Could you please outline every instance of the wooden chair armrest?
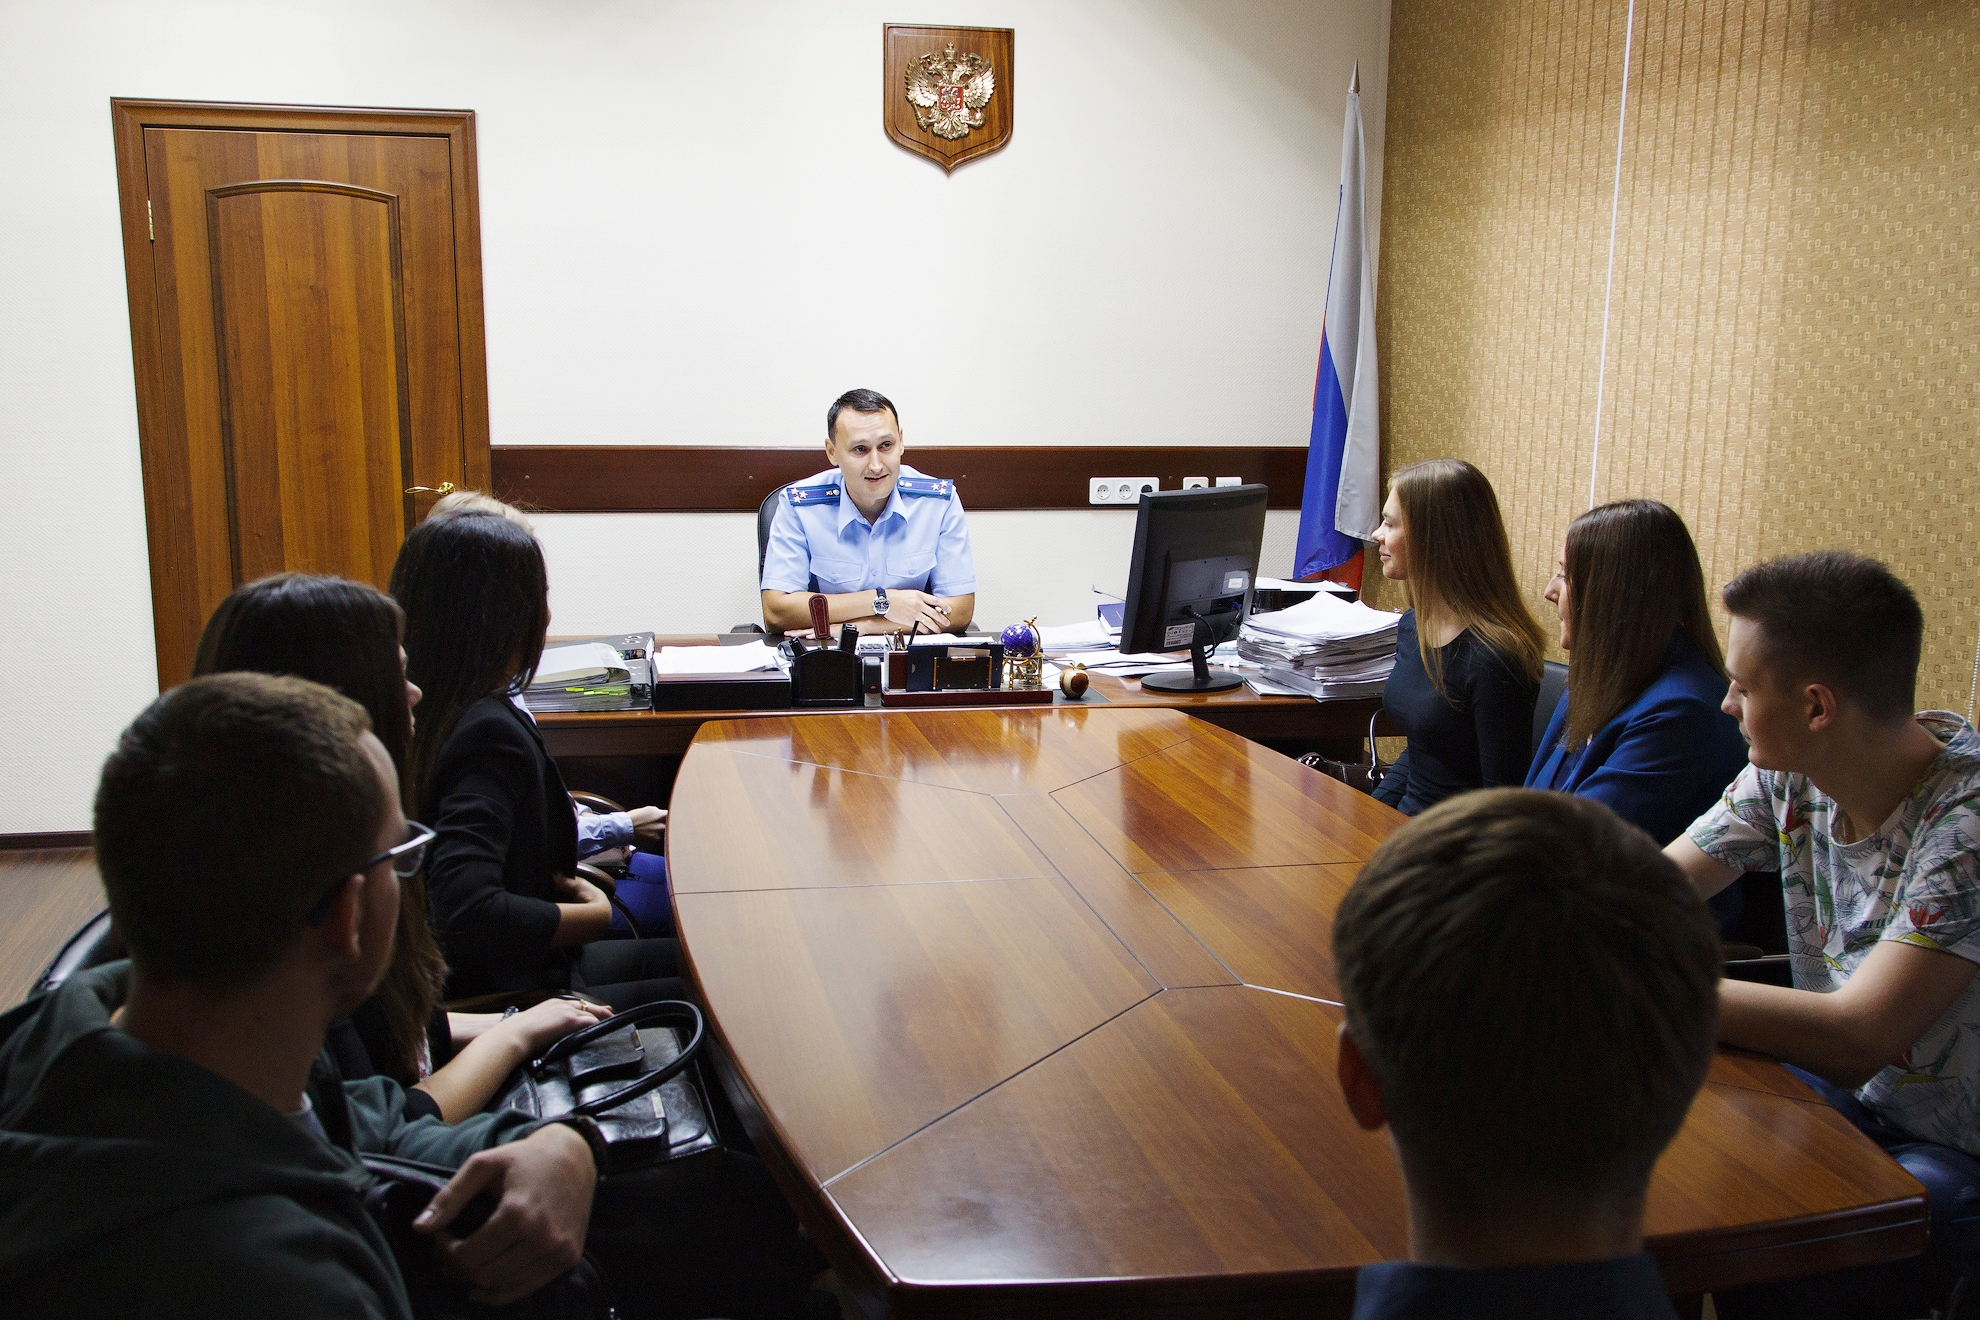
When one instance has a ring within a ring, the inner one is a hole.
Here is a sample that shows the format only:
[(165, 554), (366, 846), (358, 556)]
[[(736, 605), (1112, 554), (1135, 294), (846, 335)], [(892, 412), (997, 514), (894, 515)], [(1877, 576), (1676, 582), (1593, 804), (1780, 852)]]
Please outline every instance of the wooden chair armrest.
[(606, 814), (621, 812), (627, 809), (616, 802), (602, 795), (582, 790), (572, 790), (568, 793), (572, 800), (597, 813)]
[(606, 870), (587, 861), (583, 861), (576, 864), (577, 874), (600, 888), (609, 898), (616, 896), (617, 879)]

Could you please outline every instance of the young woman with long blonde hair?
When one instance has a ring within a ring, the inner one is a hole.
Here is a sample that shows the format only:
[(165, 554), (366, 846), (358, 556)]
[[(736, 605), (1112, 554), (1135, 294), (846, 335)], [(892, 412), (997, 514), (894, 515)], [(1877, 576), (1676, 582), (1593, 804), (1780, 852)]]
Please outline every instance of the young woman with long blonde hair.
[(1384, 693), (1384, 709), (1408, 736), (1409, 746), (1377, 788), (1376, 797), (1412, 815), (1469, 788), (1521, 784), (1531, 761), (1532, 721), (1543, 665), (1543, 633), (1519, 594), (1498, 500), (1484, 473), (1462, 460), (1438, 459), (1411, 465), (1394, 474), (1376, 539), (1384, 578), (1405, 583), (1411, 605), (1399, 627), (1397, 664)]

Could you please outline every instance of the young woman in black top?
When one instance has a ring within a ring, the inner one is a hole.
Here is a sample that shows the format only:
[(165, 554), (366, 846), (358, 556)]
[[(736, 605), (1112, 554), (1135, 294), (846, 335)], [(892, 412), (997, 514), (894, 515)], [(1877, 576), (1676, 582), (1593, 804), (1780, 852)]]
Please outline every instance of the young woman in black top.
[[(837, 1312), (829, 1299), (809, 1292), (808, 1281), (825, 1264), (799, 1235), (796, 1222), (760, 1162), (739, 1150), (721, 1150), (698, 1182), (658, 1194), (634, 1174), (599, 1187), (586, 1247), (599, 1254), (621, 1288), (635, 1294), (638, 1315), (748, 1315), (783, 1320)], [(407, 1110), (453, 1121), (482, 1110), (510, 1071), (570, 1031), (609, 1015), (604, 1008), (553, 997), (515, 1015), (445, 1013), (438, 1001), (447, 970), (428, 924), (426, 890), (417, 877), (400, 880), (402, 903), (392, 962), (380, 987), (348, 1024), (338, 1024), (327, 1043), (349, 1079), (383, 1073), (406, 1085)], [(334, 687), (365, 707), (401, 774), (401, 786), (416, 732), (413, 705), (430, 720), (435, 703), (408, 679), (400, 606), (370, 586), (339, 579), (290, 574), (253, 582), (234, 591), (207, 622), (195, 661), (195, 674), (243, 670), (300, 676)], [(678, 980), (618, 987), (637, 999), (681, 997)], [(575, 832), (575, 818), (564, 798), (560, 821)]]
[[(559, 1037), (606, 1014), (605, 1010), (555, 998), (518, 1014), (448, 1014), (439, 1003), (447, 968), (429, 926), (425, 886), (418, 875), (400, 879), (401, 904), (390, 965), (381, 984), (347, 1023), (333, 1029), (329, 1043), (349, 1079), (383, 1073), (407, 1088), (408, 1111), (437, 1113), (451, 1122), (482, 1110), (508, 1072)], [(364, 706), (403, 783), (420, 690), (405, 677), (401, 611), (394, 601), (368, 585), (336, 578), (284, 573), (240, 586), (218, 606), (202, 632), (194, 663), (193, 676), (238, 671), (291, 675), (327, 685)]]
[(1467, 462), (1445, 459), (1415, 464), (1395, 474), (1376, 536), (1384, 578), (1405, 583), (1411, 605), (1399, 625), (1397, 662), (1384, 693), (1384, 709), (1408, 736), (1408, 747), (1376, 790), (1375, 796), (1411, 816), (1466, 789), (1522, 784), (1531, 760), (1531, 727), (1543, 664), (1543, 634), (1518, 592), (1498, 500), (1486, 476)]
[(600, 889), (575, 876), (577, 828), (568, 792), (530, 717), (514, 700), (534, 676), (548, 629), (547, 575), (541, 548), (530, 532), (500, 515), (472, 512), (415, 527), (401, 547), (390, 590), (406, 614), (407, 674), (426, 694), (408, 762), (418, 816), (436, 830), (426, 874), (434, 927), (451, 970), (446, 987), (449, 997), (578, 988), (615, 1007), (683, 995), (675, 940), (609, 938), (613, 909)]

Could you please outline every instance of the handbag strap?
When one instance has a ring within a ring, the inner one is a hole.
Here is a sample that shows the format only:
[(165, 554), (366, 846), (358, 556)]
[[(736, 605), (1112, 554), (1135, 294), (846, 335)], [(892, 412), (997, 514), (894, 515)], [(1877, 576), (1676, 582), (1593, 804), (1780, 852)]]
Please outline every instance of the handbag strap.
[(692, 1037), (673, 1060), (616, 1090), (573, 1106), (572, 1113), (595, 1117), (662, 1086), (684, 1070), (702, 1047), (705, 1036), (705, 1020), (699, 1008), (688, 1001), (654, 1001), (611, 1016), (561, 1038), (529, 1065), (531, 1073), (539, 1073), (574, 1054), (594, 1040), (643, 1023), (667, 1018), (692, 1020)]

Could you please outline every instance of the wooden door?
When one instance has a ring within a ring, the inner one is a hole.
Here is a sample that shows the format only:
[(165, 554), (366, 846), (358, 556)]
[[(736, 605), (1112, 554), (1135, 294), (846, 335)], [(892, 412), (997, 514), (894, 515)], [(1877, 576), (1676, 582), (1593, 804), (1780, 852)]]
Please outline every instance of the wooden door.
[(335, 573), (385, 586), (401, 539), (444, 487), (486, 487), (489, 459), (472, 113), (300, 109), (113, 100), (135, 361), (160, 685), (184, 680), (205, 618), (233, 586), (284, 570)]

